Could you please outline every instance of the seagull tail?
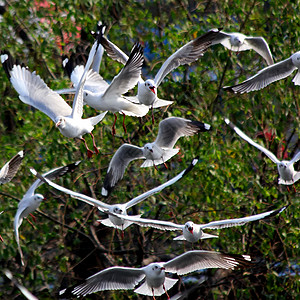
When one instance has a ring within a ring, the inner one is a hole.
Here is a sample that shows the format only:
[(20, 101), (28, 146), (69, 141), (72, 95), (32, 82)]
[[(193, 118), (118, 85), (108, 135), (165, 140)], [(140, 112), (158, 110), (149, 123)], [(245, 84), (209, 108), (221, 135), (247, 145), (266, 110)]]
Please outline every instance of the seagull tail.
[(107, 111), (104, 112), (94, 117), (89, 118), (89, 119), (91, 122), (93, 126), (94, 126), (101, 121), (102, 121), (102, 120), (105, 116), (107, 112)]

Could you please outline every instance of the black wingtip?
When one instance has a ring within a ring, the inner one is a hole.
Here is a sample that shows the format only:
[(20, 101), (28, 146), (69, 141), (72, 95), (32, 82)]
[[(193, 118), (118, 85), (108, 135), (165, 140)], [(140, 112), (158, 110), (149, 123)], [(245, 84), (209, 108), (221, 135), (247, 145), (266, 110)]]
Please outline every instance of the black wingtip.
[(198, 162), (199, 160), (199, 156), (196, 156), (191, 163), (184, 172), (182, 176), (184, 176), (188, 174), (194, 167)]
[(203, 132), (210, 131), (212, 127), (209, 124), (198, 121), (191, 121), (191, 125), (197, 127), (200, 132)]
[(228, 91), (232, 93), (236, 93), (233, 89), (234, 86), (225, 86), (222, 88), (224, 91)]
[(103, 184), (103, 186), (101, 192), (102, 196), (107, 197), (109, 196), (112, 191), (114, 187), (114, 186), (111, 185), (112, 181), (112, 176), (111, 172), (108, 172), (105, 177)]

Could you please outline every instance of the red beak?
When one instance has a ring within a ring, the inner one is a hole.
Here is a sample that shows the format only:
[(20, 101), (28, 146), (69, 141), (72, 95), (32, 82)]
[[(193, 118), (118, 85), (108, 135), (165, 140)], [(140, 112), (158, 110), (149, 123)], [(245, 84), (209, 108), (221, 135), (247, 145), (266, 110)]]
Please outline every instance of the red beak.
[(156, 94), (155, 91), (155, 87), (153, 86), (149, 88), (151, 89), (150, 90), (155, 94)]
[(193, 228), (189, 228), (188, 230), (189, 230), (192, 235), (193, 233)]
[(161, 270), (165, 270), (165, 267), (161, 267)]

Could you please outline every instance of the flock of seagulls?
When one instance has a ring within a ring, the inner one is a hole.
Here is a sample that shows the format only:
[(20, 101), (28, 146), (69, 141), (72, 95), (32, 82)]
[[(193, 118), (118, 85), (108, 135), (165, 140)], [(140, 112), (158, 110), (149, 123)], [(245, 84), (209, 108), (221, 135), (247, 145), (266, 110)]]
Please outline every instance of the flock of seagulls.
[[(262, 56), (268, 66), (242, 83), (223, 89), (239, 93), (249, 92), (261, 89), (275, 81), (286, 77), (300, 66), (300, 52), (293, 54), (290, 58), (278, 63), (274, 63), (270, 49), (264, 38), (246, 36), (240, 33), (227, 33), (217, 29), (213, 29), (186, 44), (170, 56), (163, 64), (153, 79), (142, 79), (141, 74), (143, 62), (143, 49), (139, 43), (134, 45), (129, 56), (104, 36), (105, 26), (99, 22), (97, 31), (94, 35), (95, 41), (90, 50), (85, 66), (77, 64), (75, 54), (63, 59), (63, 67), (67, 70), (74, 87), (56, 91), (51, 90), (39, 75), (25, 67), (16, 63), (9, 52), (2, 52), (1, 57), (2, 65), (21, 101), (40, 110), (50, 118), (65, 137), (80, 139), (85, 143), (88, 159), (99, 152), (92, 132), (94, 128), (105, 116), (107, 112), (113, 113), (115, 117), (111, 134), (115, 134), (116, 113), (137, 117), (143, 117), (151, 110), (159, 107), (172, 105), (173, 101), (158, 98), (157, 90), (164, 78), (178, 66), (195, 62), (202, 56), (208, 48), (218, 43), (232, 51), (242, 51), (252, 49)], [(160, 220), (146, 219), (138, 215), (128, 215), (127, 210), (152, 195), (174, 184), (188, 174), (198, 162), (198, 158), (194, 158), (189, 167), (170, 180), (134, 198), (126, 203), (109, 204), (59, 185), (52, 181), (57, 178), (75, 170), (80, 161), (40, 174), (32, 168), (29, 169), (37, 178), (24, 195), (18, 206), (14, 221), (14, 230), (22, 265), (26, 265), (19, 239), (19, 228), (24, 218), (36, 210), (44, 199), (44, 196), (34, 192), (44, 182), (50, 187), (97, 208), (108, 215), (108, 219), (98, 220), (102, 224), (122, 231), (132, 224), (164, 230), (182, 231), (182, 234), (173, 240), (184, 240), (194, 244), (201, 239), (217, 238), (219, 236), (202, 232), (207, 229), (219, 229), (243, 225), (247, 223), (273, 217), (285, 210), (288, 206), (255, 215), (240, 218), (214, 221), (204, 224), (197, 224), (190, 220), (181, 224)], [(193, 250), (184, 253), (166, 262), (156, 262), (140, 268), (114, 266), (101, 271), (86, 279), (83, 283), (65, 289), (60, 292), (61, 297), (68, 295), (82, 296), (104, 290), (131, 289), (140, 294), (155, 297), (165, 293), (175, 285), (178, 279), (166, 277), (166, 272), (181, 275), (205, 268), (217, 268), (232, 269), (250, 266), (254, 263), (249, 255), (227, 254), (215, 251)], [(145, 159), (141, 167), (155, 167), (166, 162), (178, 153), (179, 149), (174, 147), (179, 138), (209, 131), (212, 127), (204, 122), (177, 117), (170, 117), (160, 121), (157, 137), (153, 143), (147, 143), (142, 147), (124, 143), (115, 153), (110, 161), (101, 192), (102, 196), (107, 197), (122, 178), (129, 163), (137, 159)], [(279, 184), (292, 185), (300, 179), (300, 173), (294, 169), (294, 165), (300, 158), (300, 151), (289, 161), (281, 161), (267, 149), (254, 141), (233, 124), (228, 118), (224, 118), (225, 122), (243, 139), (264, 153), (277, 165), (279, 174)], [(125, 65), (109, 84), (99, 73), (101, 61), (104, 51), (113, 59)], [(26, 151), (22, 150), (4, 165), (0, 172), (0, 184), (8, 183), (16, 175)], [(84, 104), (104, 112), (86, 119), (82, 119)], [(72, 109), (59, 94), (75, 93)], [(90, 150), (83, 135), (90, 134), (93, 141), (93, 150)], [(138, 89), (135, 97), (123, 96), (137, 85)], [(296, 85), (300, 85), (300, 76), (298, 71), (293, 81)], [(14, 280), (11, 273), (7, 271), (8, 277)], [(31, 292), (22, 290), (25, 296)], [(123, 126), (126, 133), (126, 128), (123, 120)], [(14, 281), (19, 288), (20, 284)]]

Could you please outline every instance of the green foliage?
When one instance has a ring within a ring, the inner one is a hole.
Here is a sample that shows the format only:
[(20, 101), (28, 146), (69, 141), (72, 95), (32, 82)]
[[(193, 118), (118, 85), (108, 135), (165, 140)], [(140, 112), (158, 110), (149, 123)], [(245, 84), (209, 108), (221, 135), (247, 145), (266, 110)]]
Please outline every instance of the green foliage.
[[(260, 91), (242, 95), (228, 94), (219, 87), (240, 82), (267, 65), (253, 50), (230, 54), (222, 45), (214, 45), (192, 66), (182, 66), (166, 77), (159, 89), (159, 98), (175, 101), (173, 105), (155, 111), (155, 125), (149, 115), (143, 118), (126, 117), (127, 134), (123, 132), (121, 116), (116, 123), (117, 134), (112, 138), (111, 129), (114, 117), (110, 112), (93, 132), (101, 153), (87, 161), (84, 147), (80, 142), (63, 137), (48, 117), (21, 102), (6, 76), (4, 70), (0, 68), (1, 88), (1, 166), (17, 152), (24, 148), (28, 151), (20, 170), (12, 182), (0, 187), (1, 210), (6, 211), (0, 216), (1, 232), (4, 242), (0, 244), (0, 270), (10, 269), (18, 280), (40, 299), (56, 298), (59, 290), (112, 265), (141, 266), (147, 261), (168, 259), (192, 248), (189, 244), (172, 241), (175, 233), (131, 226), (127, 229), (123, 241), (114, 229), (99, 225), (96, 221), (107, 217), (95, 209), (44, 185), (37, 189), (46, 198), (35, 215), (38, 219), (33, 228), (25, 219), (20, 229), (20, 241), (25, 257), (25, 267), (21, 267), (13, 230), (13, 220), (18, 202), (35, 179), (29, 171), (29, 165), (42, 172), (82, 159), (80, 167), (72, 174), (58, 180), (59, 184), (110, 203), (122, 203), (170, 179), (187, 166), (197, 154), (201, 161), (186, 178), (133, 208), (133, 213), (143, 213), (144, 217), (155, 218), (181, 223), (191, 220), (198, 224), (220, 219), (241, 217), (291, 204), (285, 212), (269, 221), (250, 224), (242, 227), (219, 230), (219, 239), (203, 240), (194, 249), (208, 249), (240, 254), (245, 253), (252, 255), (257, 261), (254, 267), (229, 273), (218, 283), (212, 284), (208, 281), (198, 286), (195, 298), (296, 299), (300, 292), (299, 281), (299, 192), (277, 184), (277, 167), (256, 149), (237, 136), (222, 120), (227, 116), (246, 133), (268, 148), (281, 159), (282, 147), (287, 150), (289, 160), (299, 146), (299, 138), (289, 143), (288, 132), (294, 131), (295, 136), (299, 136), (299, 88), (292, 83), (291, 77), (281, 80)], [(284, 60), (299, 49), (299, 4), (295, 1), (161, 1), (6, 1), (0, 24), (0, 42), (2, 50), (8, 50), (32, 71), (36, 71), (53, 90), (71, 86), (61, 67), (61, 55), (73, 52), (78, 44), (89, 46), (94, 39), (88, 34), (86, 40), (80, 39), (80, 28), (87, 32), (96, 29), (96, 23), (99, 19), (108, 24), (108, 38), (128, 54), (134, 42), (138, 40), (146, 46), (144, 76), (154, 76), (162, 64), (176, 49), (212, 28), (221, 27), (227, 32), (238, 31), (255, 36), (265, 36), (276, 61)], [(126, 141), (140, 146), (156, 137), (160, 120), (169, 116), (178, 116), (202, 121), (212, 125), (212, 132), (180, 139), (177, 144), (182, 151), (168, 162), (169, 169), (139, 168), (140, 161), (130, 163), (122, 180), (108, 199), (101, 199), (101, 187), (110, 159), (117, 148)], [(100, 70), (101, 77), (110, 81), (123, 67), (104, 54)], [(132, 291), (116, 291), (93, 294), (86, 299), (142, 299)], [(0, 298), (10, 300), (21, 293), (0, 273)], [(218, 271), (203, 271), (213, 280), (217, 279)], [(85, 105), (84, 116), (91, 116), (97, 113)], [(271, 132), (275, 138), (268, 140), (266, 132)], [(67, 102), (72, 105), (72, 96), (67, 96)], [(87, 135), (87, 142), (91, 146), (91, 139)], [(176, 287), (169, 294), (176, 294)]]

